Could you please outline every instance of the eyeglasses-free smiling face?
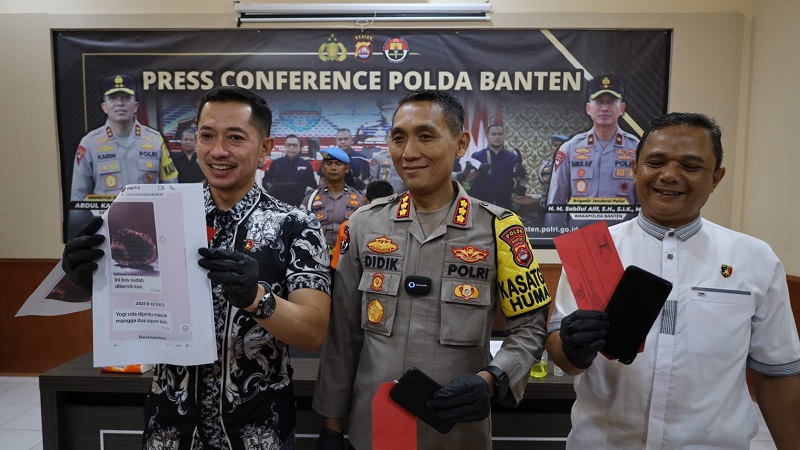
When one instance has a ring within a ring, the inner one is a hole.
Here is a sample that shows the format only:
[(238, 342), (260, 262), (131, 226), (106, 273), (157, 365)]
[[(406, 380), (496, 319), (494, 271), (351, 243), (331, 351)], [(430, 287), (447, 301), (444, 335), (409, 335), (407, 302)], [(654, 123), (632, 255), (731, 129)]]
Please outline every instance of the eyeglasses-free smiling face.
[(672, 125), (650, 133), (640, 152), (638, 159), (632, 165), (638, 199), (645, 217), (665, 227), (676, 228), (688, 224), (696, 218), (712, 192), (722, 179), (725, 173), (725, 168), (715, 169), (716, 161), (712, 140), (708, 131), (699, 127), (680, 125)]
[(219, 196), (232, 201), (231, 206), (248, 192), (255, 182), (255, 173), (260, 158), (265, 157), (270, 153), (274, 145), (274, 139), (262, 135), (251, 123), (251, 107), (245, 103), (231, 101), (227, 102), (209, 102), (205, 104), (198, 120), (198, 162), (207, 179), (218, 207), (222, 207)]
[(404, 103), (397, 111), (395, 115), (389, 143), (390, 154), (396, 170), (414, 198), (427, 197), (443, 205), (451, 200), (452, 188), (450, 179), (455, 157), (463, 157), (470, 139), (468, 133), (462, 131), (454, 136), (448, 128), (444, 113), (439, 106), (430, 101)]

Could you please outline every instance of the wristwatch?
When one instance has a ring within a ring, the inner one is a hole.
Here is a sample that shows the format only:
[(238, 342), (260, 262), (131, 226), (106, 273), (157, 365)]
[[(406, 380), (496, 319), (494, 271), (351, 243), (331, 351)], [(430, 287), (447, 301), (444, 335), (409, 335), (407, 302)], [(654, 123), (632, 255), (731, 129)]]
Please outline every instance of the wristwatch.
[(267, 283), (259, 281), (258, 283), (265, 289), (265, 295), (260, 300), (254, 312), (249, 314), (254, 318), (259, 319), (265, 319), (271, 316), (274, 312), (276, 305), (276, 301), (271, 288)]
[(497, 366), (490, 365), (483, 368), (479, 371), (485, 371), (490, 373), (494, 376), (493, 397), (496, 401), (502, 399), (507, 395), (509, 387), (509, 381), (505, 372)]

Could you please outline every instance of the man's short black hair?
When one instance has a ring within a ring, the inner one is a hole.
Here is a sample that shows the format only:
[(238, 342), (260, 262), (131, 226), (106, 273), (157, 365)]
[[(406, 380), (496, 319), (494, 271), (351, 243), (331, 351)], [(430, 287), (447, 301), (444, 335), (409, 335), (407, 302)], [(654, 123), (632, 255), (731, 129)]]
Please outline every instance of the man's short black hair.
[(650, 134), (655, 131), (671, 126), (685, 126), (702, 128), (709, 132), (712, 142), (716, 161), (715, 164), (715, 171), (721, 167), (723, 155), (723, 150), (721, 140), (721, 129), (717, 123), (713, 119), (706, 115), (699, 113), (675, 112), (663, 115), (653, 120), (637, 146), (636, 155), (637, 161), (643, 147)]
[(440, 107), (444, 113), (447, 125), (452, 135), (457, 137), (464, 129), (464, 109), (460, 102), (449, 92), (438, 90), (426, 90), (425, 89), (412, 91), (406, 94), (398, 101), (396, 110), (406, 103), (429, 101)]
[(394, 192), (392, 185), (388, 182), (383, 180), (376, 180), (368, 184), (366, 188), (364, 197), (369, 201), (379, 198), (388, 196), (393, 194)]
[(198, 108), (197, 118), (199, 123), (202, 110), (206, 103), (211, 102), (236, 102), (248, 104), (251, 108), (251, 113), (250, 122), (259, 132), (263, 132), (263, 137), (268, 137), (271, 131), (272, 117), (272, 113), (265, 99), (246, 89), (236, 86), (220, 86), (210, 90), (203, 95)]
[(487, 132), (490, 132), (492, 128), (499, 128), (504, 129), (504, 125), (501, 123), (495, 122), (491, 124), (490, 124), (487, 129)]
[(302, 146), (302, 141), (300, 137), (297, 135), (293, 133), (289, 133), (291, 134), (287, 134), (284, 139), (284, 142), (289, 139), (293, 138), (298, 140), (298, 141)]

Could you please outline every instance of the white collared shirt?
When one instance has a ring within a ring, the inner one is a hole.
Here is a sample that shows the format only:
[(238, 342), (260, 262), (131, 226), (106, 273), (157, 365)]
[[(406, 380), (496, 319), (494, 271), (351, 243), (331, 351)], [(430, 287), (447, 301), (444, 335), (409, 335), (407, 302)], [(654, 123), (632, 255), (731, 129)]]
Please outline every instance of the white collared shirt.
[[(800, 373), (800, 342), (790, 307), (786, 277), (782, 264), (767, 244), (755, 238), (727, 229), (701, 218), (677, 230), (667, 230), (640, 216), (636, 219), (611, 227), (610, 231), (624, 267), (636, 265), (671, 281), (673, 289), (659, 317), (648, 335), (644, 349), (630, 366), (608, 360), (600, 354), (586, 371), (574, 379), (577, 399), (572, 411), (572, 428), (566, 448), (583, 449), (705, 449), (718, 448), (747, 450), (757, 430), (757, 419), (745, 378), (745, 366), (765, 375), (786, 375)], [(576, 303), (563, 271), (548, 331), (559, 330), (562, 318), (576, 309)]]

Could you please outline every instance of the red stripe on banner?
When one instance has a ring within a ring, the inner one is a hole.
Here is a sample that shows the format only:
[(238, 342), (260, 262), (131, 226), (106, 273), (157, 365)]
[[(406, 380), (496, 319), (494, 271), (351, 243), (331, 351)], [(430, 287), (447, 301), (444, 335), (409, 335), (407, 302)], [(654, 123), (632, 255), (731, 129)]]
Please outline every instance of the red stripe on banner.
[(495, 108), (495, 118), (494, 123), (503, 124), (502, 100), (499, 97), (496, 101)]
[(373, 450), (417, 450), (417, 418), (390, 398), (389, 392), (395, 384), (393, 381), (380, 384), (372, 400), (372, 438)]

